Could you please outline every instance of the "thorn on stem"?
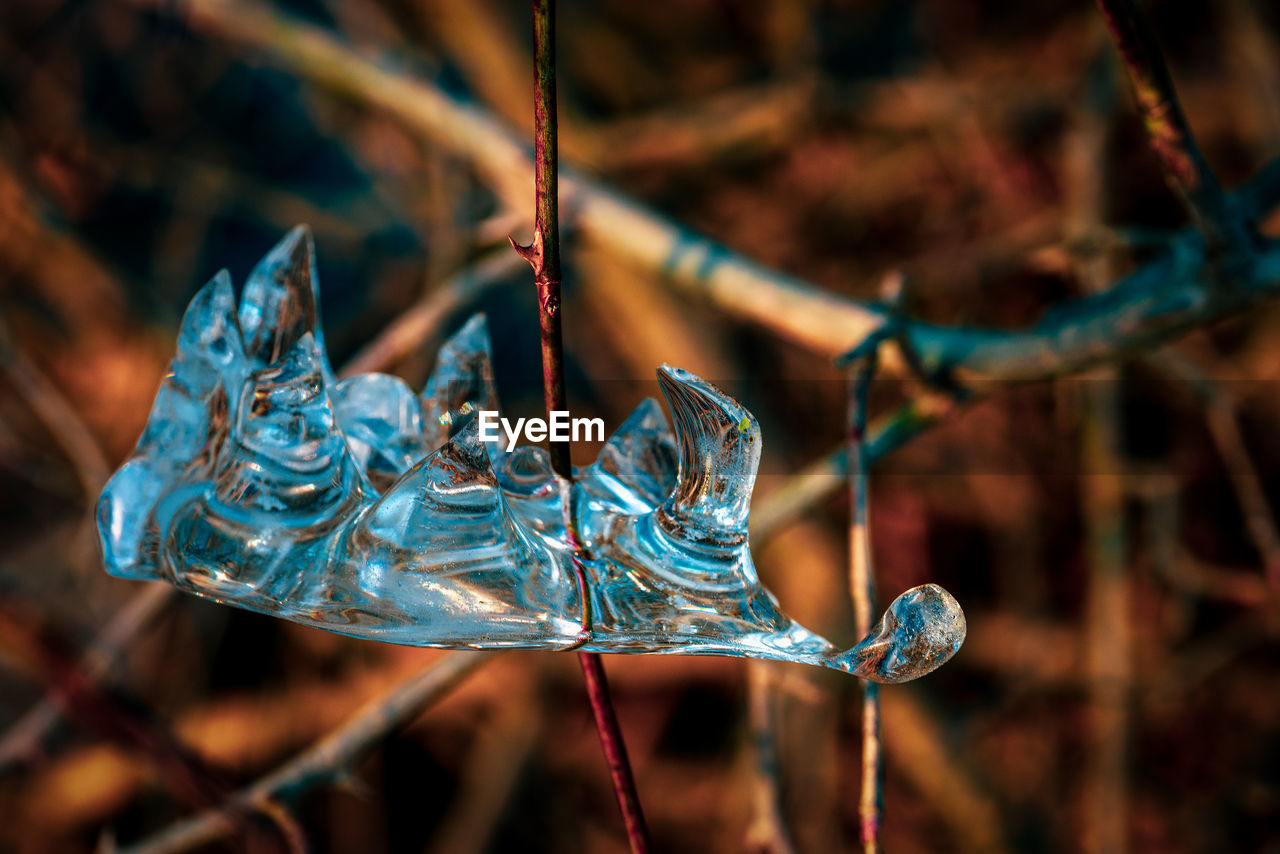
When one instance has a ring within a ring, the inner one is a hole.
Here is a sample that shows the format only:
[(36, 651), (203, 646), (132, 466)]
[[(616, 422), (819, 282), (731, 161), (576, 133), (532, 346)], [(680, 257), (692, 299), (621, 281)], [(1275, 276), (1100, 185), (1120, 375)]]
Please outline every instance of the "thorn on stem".
[(508, 239), (513, 249), (525, 260), (530, 264), (537, 276), (542, 274), (544, 263), (544, 247), (541, 227), (535, 229), (534, 237), (529, 245), (523, 245), (517, 242), (512, 236), (508, 235)]

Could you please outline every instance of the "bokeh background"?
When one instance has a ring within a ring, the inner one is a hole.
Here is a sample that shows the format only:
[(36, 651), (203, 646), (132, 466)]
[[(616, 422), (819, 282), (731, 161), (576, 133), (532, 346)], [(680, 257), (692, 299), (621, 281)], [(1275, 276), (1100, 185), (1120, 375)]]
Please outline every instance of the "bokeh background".
[[(440, 654), (355, 641), (106, 577), (90, 519), (96, 493), (139, 436), (189, 297), (223, 266), (240, 283), (257, 258), (298, 222), (315, 231), (325, 332), (336, 365), (479, 260), (488, 265), (508, 233), (527, 240), (532, 210), (508, 208), (467, 163), (373, 106), (192, 21), (197, 2), (14, 0), (0, 6), (0, 786), (0, 852), (80, 851), (131, 843), (266, 773)], [(887, 851), (1280, 852), (1280, 607), (1264, 571), (1278, 560), (1271, 507), (1280, 507), (1280, 313), (1268, 303), (1165, 348), (1079, 377), (1000, 387), (886, 458), (874, 473), (870, 508), (881, 600), (927, 580), (947, 586), (967, 609), (970, 637), (955, 661), (919, 683), (883, 690)], [(907, 311), (937, 322), (1017, 328), (1143, 262), (1186, 218), (1162, 179), (1095, 7), (1088, 2), (749, 0), (562, 0), (558, 17), (564, 158), (677, 221), (764, 263), (845, 295), (876, 298), (887, 275), (903, 274)], [(290, 817), (239, 819), (226, 845), (258, 851), (370, 852), (622, 851), (626, 847), (574, 656), (516, 652), (492, 662), (337, 778), (285, 802)], [(657, 851), (777, 851), (780, 822), (799, 852), (854, 850), (858, 833), (858, 684), (840, 675), (724, 659), (613, 657), (605, 659)], [(757, 504), (842, 442), (846, 381), (828, 360), (666, 289), (662, 271), (638, 269), (578, 240), (567, 212), (565, 313), (571, 407), (617, 427), (668, 361), (715, 380), (759, 416), (766, 440)], [(323, 31), (381, 65), (473, 102), (522, 134), (532, 131), (528, 6), (504, 0), (264, 0), (256, 5)], [(1236, 186), (1280, 150), (1280, 15), (1273, 3), (1147, 3), (1194, 129), (1223, 182)], [(845, 586), (847, 495), (840, 490), (754, 545), (761, 574), (794, 616), (845, 646), (855, 641)], [(502, 264), (486, 283), (448, 306), (391, 368), (419, 385), (441, 340), (477, 309), (488, 312), (503, 408), (521, 417), (541, 410), (536, 319), (528, 269)], [(918, 389), (888, 380), (872, 388), (877, 414)], [(760, 730), (773, 732), (777, 763), (760, 762)], [(75, 699), (69, 719), (47, 696)]]

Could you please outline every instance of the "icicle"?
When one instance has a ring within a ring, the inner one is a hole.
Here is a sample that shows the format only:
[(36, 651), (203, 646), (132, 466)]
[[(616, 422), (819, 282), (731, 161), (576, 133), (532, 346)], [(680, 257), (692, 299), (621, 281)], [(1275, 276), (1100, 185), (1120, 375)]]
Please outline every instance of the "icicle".
[(207, 475), (214, 451), (227, 430), (227, 387), (237, 392), (240, 380), (247, 371), (235, 310), (235, 300), (230, 276), (222, 270), (196, 294), (185, 314), (179, 331), (178, 350), (159, 390), (144, 431), (131, 457), (107, 484), (97, 505), (98, 525), (106, 567), (112, 574), (129, 578), (156, 578), (159, 534), (152, 513), (164, 495), (182, 483)]
[(698, 542), (727, 546), (745, 543), (750, 500), (760, 456), (761, 440), (759, 427), (754, 416), (738, 403), (693, 374), (678, 368), (663, 366), (658, 372), (659, 384), (672, 410), (678, 447), (679, 467), (675, 489), (659, 511), (659, 523), (670, 535)]
[[(591, 650), (661, 651), (769, 657), (821, 656), (833, 650), (829, 643), (791, 621), (759, 583), (745, 539), (747, 505), (759, 455), (759, 433), (754, 420), (735, 402), (689, 372), (665, 367), (659, 371), (659, 382), (672, 408), (679, 471), (662, 505), (636, 516), (600, 508), (605, 519), (591, 523), (586, 541), (593, 619)], [(644, 432), (660, 429), (651, 409), (630, 418), (631, 427), (615, 447), (645, 443)], [(658, 474), (670, 471), (662, 462), (653, 467)]]
[(598, 484), (603, 492), (612, 496), (620, 503), (620, 509), (633, 509), (638, 512), (650, 511), (660, 505), (675, 485), (677, 462), (676, 443), (659, 404), (651, 398), (646, 398), (607, 441), (594, 464), (580, 475), (584, 483)]
[[(498, 410), (498, 404), (493, 372), (491, 347), (485, 314), (479, 313), (470, 318), (442, 347), (437, 357), (436, 366), (421, 395), (426, 439), (430, 448), (438, 447), (452, 435), (464, 415), (477, 410)], [(496, 458), (498, 445), (490, 447), (490, 456)]]
[(312, 333), (321, 356), (323, 375), (332, 386), (333, 377), (319, 321), (319, 293), (315, 267), (314, 243), (309, 227), (299, 226), (290, 232), (258, 262), (247, 278), (239, 310), (239, 324), (243, 333), (245, 354), (251, 359), (263, 365), (276, 363), (293, 348), (305, 333)]
[(219, 448), (211, 488), (176, 512), (164, 553), (177, 581), (228, 599), (243, 594), (257, 601), (273, 598), (279, 603), (272, 611), (287, 610), (286, 599), (304, 583), (322, 541), (337, 533), (365, 502), (365, 481), (340, 432), (328, 396), (317, 345), (310, 333), (305, 333), (280, 362), (253, 372), (244, 384), (228, 440)]

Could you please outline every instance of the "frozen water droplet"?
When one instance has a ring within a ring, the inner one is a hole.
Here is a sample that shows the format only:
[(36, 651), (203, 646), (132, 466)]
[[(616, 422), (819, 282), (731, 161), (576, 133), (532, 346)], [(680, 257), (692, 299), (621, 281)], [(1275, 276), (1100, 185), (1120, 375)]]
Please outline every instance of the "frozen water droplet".
[[(477, 410), (498, 410), (492, 363), (491, 345), (485, 314), (479, 313), (470, 318), (440, 349), (435, 368), (422, 394), (425, 433), (430, 447), (437, 447), (452, 435), (464, 415)], [(500, 446), (496, 442), (490, 449), (491, 456), (495, 456)]]
[(660, 386), (672, 410), (678, 453), (678, 474), (674, 490), (659, 510), (659, 524), (672, 535), (698, 542), (732, 545), (746, 542), (749, 505), (760, 456), (761, 436), (755, 418), (742, 406), (705, 381), (682, 369), (664, 365), (658, 372)]
[(833, 658), (833, 666), (876, 682), (897, 683), (910, 681), (933, 671), (952, 658), (962, 645), (966, 634), (966, 620), (959, 603), (943, 588), (934, 584), (926, 584), (906, 591), (894, 600), (866, 639), (853, 648)]
[(317, 342), (326, 379), (333, 380), (319, 320), (319, 295), (315, 264), (314, 241), (307, 226), (298, 226), (291, 231), (259, 261), (247, 278), (239, 309), (239, 324), (244, 336), (244, 350), (248, 357), (263, 365), (276, 363), (294, 347), (305, 333), (311, 333)]
[(384, 374), (363, 374), (341, 381), (333, 390), (333, 402), (339, 425), (355, 458), (375, 488), (382, 492), (430, 451), (422, 432), (421, 401), (402, 379)]

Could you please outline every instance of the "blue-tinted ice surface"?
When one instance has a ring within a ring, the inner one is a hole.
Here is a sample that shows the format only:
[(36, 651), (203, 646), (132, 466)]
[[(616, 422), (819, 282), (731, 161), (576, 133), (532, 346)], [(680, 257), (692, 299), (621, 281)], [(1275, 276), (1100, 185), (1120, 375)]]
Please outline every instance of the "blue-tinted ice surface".
[[(336, 382), (323, 346), (311, 235), (301, 227), (288, 234), (251, 273), (238, 306), (227, 273), (220, 273), (195, 296), (183, 320), (177, 350), (136, 450), (106, 486), (98, 506), (99, 531), (108, 572), (125, 578), (162, 579), (201, 596), (344, 634), (402, 644), (458, 648), (580, 648), (601, 652), (710, 654), (775, 659), (830, 667), (878, 682), (902, 682), (923, 675), (950, 659), (965, 638), (965, 619), (953, 596), (934, 584), (910, 589), (897, 598), (868, 637), (844, 651), (790, 619), (757, 578), (746, 535), (750, 500), (761, 450), (761, 432), (752, 414), (708, 383), (679, 368), (663, 366), (657, 376), (673, 416), (673, 431), (655, 400), (644, 400), (571, 485), (553, 473), (544, 450), (480, 442), (476, 410), (498, 409), (486, 321), (478, 314), (445, 344), (421, 396), (396, 377), (371, 373)], [(586, 588), (580, 584), (564, 520), (572, 508)]]

